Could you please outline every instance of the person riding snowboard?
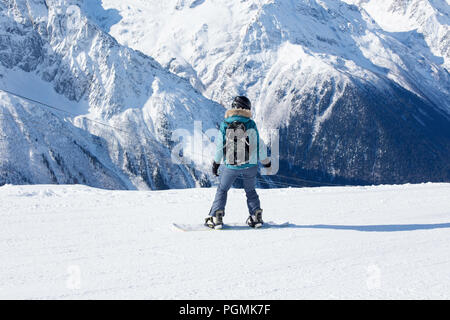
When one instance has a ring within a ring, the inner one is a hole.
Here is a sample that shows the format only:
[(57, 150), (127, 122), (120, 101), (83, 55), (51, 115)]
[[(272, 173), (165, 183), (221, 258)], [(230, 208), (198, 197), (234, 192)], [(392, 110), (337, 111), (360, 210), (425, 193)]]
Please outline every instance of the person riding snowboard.
[[(255, 189), (258, 166), (257, 166), (260, 155), (259, 135), (256, 124), (252, 119), (251, 104), (250, 100), (244, 96), (238, 96), (233, 99), (232, 108), (227, 111), (225, 115), (225, 120), (221, 123), (219, 139), (215, 156), (212, 166), (212, 171), (215, 176), (219, 176), (218, 170), (223, 159), (225, 165), (221, 171), (219, 185), (209, 215), (205, 220), (205, 225), (214, 229), (221, 229), (223, 226), (223, 218), (225, 214), (225, 208), (227, 200), (227, 193), (232, 186), (236, 179), (241, 179), (246, 193), (248, 210), (250, 215), (246, 223), (253, 228), (259, 228), (263, 226), (262, 213), (259, 197)], [(262, 162), (264, 167), (269, 168), (271, 163), (269, 158), (265, 157)]]

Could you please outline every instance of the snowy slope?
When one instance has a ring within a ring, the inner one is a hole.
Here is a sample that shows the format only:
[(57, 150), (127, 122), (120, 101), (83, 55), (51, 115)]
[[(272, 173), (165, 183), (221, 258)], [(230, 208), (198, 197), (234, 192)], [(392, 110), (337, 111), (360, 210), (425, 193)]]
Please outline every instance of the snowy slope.
[(385, 13), (377, 1), (293, 0), (208, 1), (173, 0), (169, 1), (138, 0), (133, 1), (103, 0), (104, 7), (117, 12), (122, 17), (119, 22), (111, 25), (110, 32), (119, 42), (150, 55), (173, 72), (187, 79), (207, 97), (228, 106), (232, 95), (247, 94), (254, 103), (257, 121), (267, 139), (267, 130), (273, 128), (281, 129), (281, 168), (286, 176), (307, 176), (314, 180), (338, 180), (353, 183), (389, 183), (431, 181), (448, 181), (450, 172), (447, 159), (450, 154), (450, 77), (448, 71), (448, 7), (443, 0), (423, 1), (383, 1), (387, 11), (391, 2), (414, 14), (406, 20), (395, 20), (403, 29), (391, 29), (378, 18)]
[(407, 44), (420, 52), (425, 52), (422, 39), (417, 39), (414, 35), (422, 37), (437, 62), (440, 58), (444, 60), (443, 66), (449, 71), (450, 65), (450, 2), (447, 0), (436, 0), (426, 1), (416, 0), (410, 1), (388, 0), (345, 0), (346, 2), (361, 5), (384, 30), (397, 34), (401, 40), (406, 40)]
[[(0, 91), (0, 113), (6, 115), (0, 119), (0, 133), (3, 138), (0, 142), (0, 183), (53, 183), (66, 184), (78, 181), (92, 186), (108, 188), (149, 189), (181, 188), (210, 184), (205, 167), (210, 161), (210, 157), (196, 161), (193, 165), (177, 166), (170, 161), (172, 129), (185, 129), (192, 134), (195, 120), (202, 121), (205, 129), (215, 128), (223, 115), (223, 107), (205, 98), (184, 80), (161, 67), (154, 59), (134, 50), (122, 46), (108, 34), (97, 23), (102, 14), (100, 2), (86, 1), (1, 0), (0, 5), (0, 88), (43, 102), (63, 111), (59, 111), (17, 98)], [(70, 136), (76, 144), (83, 145), (84, 152), (71, 142), (63, 145), (55, 138), (56, 134)], [(105, 166), (109, 168), (106, 179), (108, 183), (90, 179)], [(49, 117), (60, 131), (52, 136), (47, 124)], [(82, 136), (92, 136), (89, 143), (83, 140)], [(38, 154), (34, 157), (17, 155)], [(91, 161), (90, 166), (82, 162), (86, 160)], [(25, 107), (29, 112), (20, 112)], [(15, 145), (19, 139), (23, 143)]]
[[(346, 75), (364, 77), (372, 81), (379, 81), (386, 77), (418, 94), (426, 84), (426, 94), (438, 95), (434, 101), (448, 111), (449, 76), (441, 67), (447, 67), (448, 51), (448, 8), (443, 1), (415, 1), (409, 2), (388, 0), (383, 3), (363, 1), (298, 1), (284, 0), (268, 1), (256, 0), (240, 2), (204, 1), (133, 1), (104, 0), (104, 8), (115, 8), (123, 18), (110, 29), (111, 34), (122, 43), (151, 55), (175, 72), (191, 79), (192, 84), (204, 89), (206, 96), (225, 104), (236, 91), (245, 90), (258, 102), (257, 106), (263, 109), (266, 97), (276, 74), (287, 74), (286, 69), (300, 73), (305, 84), (316, 78), (319, 72), (327, 76), (335, 70)], [(380, 21), (395, 21), (395, 32), (417, 30), (418, 35), (424, 35), (427, 41), (424, 46), (410, 47), (414, 40), (420, 44), (420, 36), (407, 43), (400, 42), (388, 23), (376, 24)], [(409, 20), (390, 19), (380, 8), (392, 8), (392, 1), (405, 10), (414, 10), (414, 16)], [(293, 81), (302, 81), (296, 76), (291, 76)], [(384, 19), (373, 20), (372, 12), (376, 19), (383, 15)], [(432, 41), (431, 36), (440, 40)], [(428, 26), (419, 28), (418, 24)], [(349, 5), (345, 2), (357, 4)]]
[[(145, 191), (108, 191), (79, 186), (5, 186), (0, 188), (1, 209), (0, 214), (0, 298), (29, 299), (128, 298), (219, 299), (380, 298), (427, 298), (450, 299), (450, 213), (448, 203), (450, 184), (424, 184), (395, 186), (260, 190), (266, 219), (291, 222), (290, 228), (284, 229), (218, 231), (187, 233), (171, 230), (171, 222), (190, 223), (201, 222), (207, 211), (213, 196), (213, 189), (198, 189), (149, 192)], [(243, 222), (246, 216), (243, 190), (232, 189), (225, 222)]]
[(75, 126), (70, 122), (46, 109), (4, 93), (0, 91), (0, 184), (8, 183), (21, 184), (47, 183), (74, 184), (79, 183), (101, 188), (114, 189), (133, 189), (133, 185), (128, 177), (116, 168), (110, 158), (107, 146), (104, 140), (85, 131)]

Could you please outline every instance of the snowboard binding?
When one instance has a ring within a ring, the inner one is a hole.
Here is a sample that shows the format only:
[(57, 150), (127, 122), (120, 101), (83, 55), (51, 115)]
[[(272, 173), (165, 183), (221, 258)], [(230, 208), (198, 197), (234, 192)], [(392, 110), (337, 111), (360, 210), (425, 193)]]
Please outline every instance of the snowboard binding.
[(262, 219), (262, 211), (263, 210), (259, 209), (255, 211), (254, 215), (250, 215), (246, 222), (252, 228), (256, 228), (254, 229), (261, 228), (264, 224), (264, 223)]
[(211, 216), (206, 218), (205, 220), (205, 224), (204, 225), (212, 229), (214, 229), (218, 230), (223, 228), (223, 220), (224, 212), (223, 210), (219, 210), (215, 212), (215, 216)]

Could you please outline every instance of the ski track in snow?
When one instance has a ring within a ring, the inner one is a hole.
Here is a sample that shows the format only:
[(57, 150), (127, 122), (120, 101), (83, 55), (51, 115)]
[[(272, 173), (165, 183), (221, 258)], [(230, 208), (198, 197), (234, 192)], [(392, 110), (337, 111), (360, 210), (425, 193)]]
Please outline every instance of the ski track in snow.
[[(108, 191), (80, 186), (5, 186), (0, 188), (1, 209), (0, 214), (0, 298), (25, 299), (132, 299), (216, 299), (389, 298), (427, 298), (450, 299), (450, 209), (449, 204), (450, 184), (423, 184), (420, 185), (259, 190), (266, 219), (278, 222), (291, 221), (290, 227), (281, 229), (192, 232), (175, 232), (170, 223), (200, 223), (206, 215), (215, 189), (201, 189), (158, 191)], [(233, 189), (230, 193), (225, 222), (243, 222), (247, 218), (244, 191)]]

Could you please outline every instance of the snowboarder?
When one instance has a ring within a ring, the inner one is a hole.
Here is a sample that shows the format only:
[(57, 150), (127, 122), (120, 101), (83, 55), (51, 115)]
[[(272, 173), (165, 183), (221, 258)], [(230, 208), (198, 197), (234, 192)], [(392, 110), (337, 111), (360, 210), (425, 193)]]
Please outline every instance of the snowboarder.
[[(246, 223), (253, 228), (259, 228), (263, 226), (262, 211), (258, 195), (255, 189), (256, 179), (258, 168), (257, 164), (260, 157), (259, 135), (256, 124), (252, 119), (251, 104), (250, 100), (244, 96), (238, 96), (234, 98), (231, 109), (226, 112), (225, 118), (220, 127), (221, 135), (216, 143), (217, 147), (215, 158), (212, 165), (212, 171), (215, 176), (219, 176), (218, 170), (223, 159), (225, 164), (221, 171), (219, 185), (209, 215), (205, 220), (205, 225), (214, 229), (221, 229), (223, 226), (223, 220), (227, 198), (227, 194), (236, 179), (241, 179), (246, 193), (248, 209), (250, 215)], [(264, 156), (262, 163), (264, 167), (268, 168), (272, 165), (270, 159)]]

